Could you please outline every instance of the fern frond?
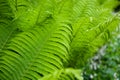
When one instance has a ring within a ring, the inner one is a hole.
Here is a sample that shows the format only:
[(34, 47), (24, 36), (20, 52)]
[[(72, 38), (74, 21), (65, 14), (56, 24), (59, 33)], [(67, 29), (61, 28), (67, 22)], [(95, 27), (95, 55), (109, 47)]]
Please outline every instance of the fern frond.
[[(1, 74), (0, 78), (3, 79), (16, 80), (23, 79), (21, 80), (30, 79), (28, 78), (35, 80), (33, 79), (37, 79), (43, 76), (55, 71), (56, 70), (61, 69), (63, 68), (63, 64), (68, 58), (69, 46), (70, 42), (68, 42), (69, 36), (71, 36), (70, 31), (71, 33), (71, 29), (68, 27), (70, 26), (60, 26), (62, 27), (58, 27), (57, 30), (55, 27), (50, 29), (50, 30), (42, 29), (37, 28), (29, 32), (27, 32), (20, 34), (10, 41), (10, 42), (2, 52), (4, 55), (0, 57), (0, 59), (3, 59), (0, 62), (0, 74)], [(56, 30), (52, 31), (54, 29)], [(47, 34), (48, 32), (49, 34), (49, 35)], [(6, 72), (3, 71), (7, 70), (6, 71)], [(64, 33), (66, 34), (63, 34)], [(10, 64), (12, 65), (9, 65)], [(10, 73), (12, 74), (9, 74)]]
[(14, 31), (15, 27), (14, 26), (10, 26), (12, 23), (14, 18), (14, 14), (12, 13), (12, 9), (10, 8), (9, 3), (7, 0), (0, 0), (0, 52), (2, 50), (8, 41), (11, 37)]
[(0, 3), (0, 80), (36, 80), (40, 79), (41, 80), (45, 80), (49, 79), (56, 80), (60, 79), (67, 80), (74, 80), (79, 79), (77, 80), (82, 80), (81, 76), (78, 72), (80, 71), (78, 70), (70, 69), (66, 69), (69, 67), (76, 68), (80, 68), (80, 67), (85, 65), (87, 60), (95, 53), (97, 49), (103, 45), (106, 41), (108, 41), (112, 34), (112, 32), (118, 25), (120, 21), (120, 20), (117, 15), (111, 14), (111, 9), (107, 8), (103, 9), (103, 7), (99, 4), (97, 0), (1, 0)]
[(38, 80), (83, 80), (83, 78), (81, 76), (81, 71), (80, 70), (72, 69), (63, 69), (61, 70), (55, 71), (54, 73), (46, 76), (41, 79)]
[[(47, 20), (42, 24), (43, 26), (36, 25), (36, 27), (28, 30), (19, 34), (18, 34), (13, 38), (9, 42), (6, 46), (4, 50), (2, 50), (1, 54), (5, 54), (0, 56), (0, 75), (0, 79), (9, 80), (30, 80), (28, 79), (36, 80), (57, 70), (62, 69), (63, 69), (65, 64), (67, 64), (69, 57), (70, 45), (72, 33), (72, 28), (69, 24), (70, 17), (65, 17), (64, 14), (67, 15), (69, 8), (63, 7), (70, 4), (71, 4), (71, 0), (68, 1), (70, 2), (66, 1), (65, 3), (62, 2), (60, 3), (62, 6), (58, 6), (55, 10), (55, 13), (53, 13), (52, 18)], [(58, 7), (61, 9), (57, 10)], [(65, 10), (64, 9), (68, 10), (68, 11), (63, 11)], [(25, 22), (21, 23), (22, 24)]]
[(80, 19), (78, 18), (85, 17), (89, 17), (89, 16), (93, 17), (94, 15), (94, 17), (99, 14), (99, 11), (97, 10), (98, 8), (98, 4), (96, 0), (74, 0), (73, 13), (73, 20), (74, 22), (78, 20)]
[[(87, 14), (82, 17), (80, 15), (78, 19), (77, 17), (77, 21), (73, 23), (73, 38), (71, 46), (72, 47), (71, 51), (72, 57), (69, 65), (70, 67), (74, 67), (79, 68), (80, 66), (84, 66), (86, 62), (88, 59), (89, 58), (97, 51), (99, 47), (103, 45), (105, 42), (109, 40), (112, 32), (113, 31), (116, 29), (119, 24), (120, 19), (118, 19), (118, 16), (115, 16), (111, 14), (110, 10), (106, 9), (103, 9), (96, 6), (96, 8), (87, 10), (85, 11), (89, 11), (85, 13), (95, 13), (98, 15), (87, 15)], [(76, 63), (76, 58), (79, 61), (77, 62)], [(92, 3), (91, 4), (92, 6)], [(77, 66), (79, 67), (76, 67)]]

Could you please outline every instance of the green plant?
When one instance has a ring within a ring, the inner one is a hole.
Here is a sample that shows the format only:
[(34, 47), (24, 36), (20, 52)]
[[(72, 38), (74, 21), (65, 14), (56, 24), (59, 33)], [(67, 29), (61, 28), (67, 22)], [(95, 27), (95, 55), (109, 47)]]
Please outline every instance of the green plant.
[[(120, 21), (118, 13), (116, 14), (111, 14), (112, 10), (108, 8), (105, 8), (100, 5), (97, 0), (0, 0), (0, 80), (45, 80), (49, 79), (54, 80), (70, 80), (68, 79), (73, 80), (79, 79), (77, 80), (82, 80), (81, 74), (81, 70), (78, 69), (81, 69), (86, 63), (88, 58), (92, 57), (97, 50), (104, 44), (109, 40), (112, 35), (111, 33), (114, 31), (119, 24)], [(71, 67), (75, 69), (67, 69)]]
[(84, 76), (85, 80), (89, 80), (90, 77), (92, 80), (102, 80), (100, 79), (105, 80), (107, 79), (112, 80), (119, 80), (120, 78), (120, 73), (119, 75), (120, 71), (120, 57), (119, 59), (120, 55), (119, 56), (120, 52), (120, 44), (119, 46), (120, 42), (120, 35), (119, 37), (120, 30), (119, 32), (115, 32), (113, 33), (117, 33), (117, 37), (116, 34), (113, 36), (109, 43), (106, 44), (106, 47), (102, 50), (102, 54), (100, 51), (96, 56), (94, 56), (90, 62), (89, 61), (88, 65), (85, 66), (84, 72), (85, 72)]

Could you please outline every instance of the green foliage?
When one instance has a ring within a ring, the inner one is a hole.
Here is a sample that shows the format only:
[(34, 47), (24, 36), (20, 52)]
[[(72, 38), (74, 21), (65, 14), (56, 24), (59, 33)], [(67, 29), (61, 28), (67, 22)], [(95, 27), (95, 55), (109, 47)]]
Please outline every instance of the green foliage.
[[(119, 80), (120, 78), (120, 73), (119, 75), (120, 71), (120, 57), (119, 59), (120, 55), (120, 44), (119, 46), (120, 42), (120, 37), (119, 35), (120, 31), (118, 34), (117, 32), (117, 37), (115, 33), (115, 35), (109, 43), (107, 43), (107, 47), (104, 49), (102, 53), (98, 53), (98, 56), (97, 54), (89, 64), (85, 66), (85, 71), (84, 69), (85, 73), (84, 76), (85, 80), (89, 80), (89, 78), (92, 78), (92, 80), (102, 80), (100, 79), (105, 80), (107, 79), (112, 80)], [(96, 60), (95, 58), (96, 56)], [(95, 68), (96, 66), (96, 70)]]
[(39, 80), (83, 80), (83, 78), (78, 75), (82, 73), (80, 73), (81, 71), (80, 70), (70, 69), (64, 69), (66, 70), (61, 70), (54, 72), (54, 73), (44, 77), (41, 79)]
[(119, 0), (98, 0), (98, 1), (102, 7), (103, 5), (104, 8), (108, 8), (113, 10), (116, 6), (120, 4)]
[[(111, 33), (118, 27), (120, 20), (118, 13), (114, 14), (112, 14), (112, 12), (111, 8), (105, 7), (107, 8), (102, 7), (97, 0), (0, 0), (0, 80), (45, 80), (49, 79), (56, 80), (83, 80), (81, 77), (81, 70), (78, 69), (82, 68), (85, 65), (88, 59), (93, 56), (96, 51), (110, 39), (112, 35)], [(69, 67), (75, 68), (73, 69), (69, 69)]]

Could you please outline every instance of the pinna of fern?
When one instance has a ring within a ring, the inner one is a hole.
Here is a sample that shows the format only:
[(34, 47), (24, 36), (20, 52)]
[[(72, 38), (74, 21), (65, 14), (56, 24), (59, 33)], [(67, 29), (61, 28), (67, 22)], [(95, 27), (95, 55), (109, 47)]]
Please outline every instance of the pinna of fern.
[[(81, 72), (79, 69), (83, 66), (84, 66), (88, 58), (90, 58), (95, 53), (97, 49), (101, 46), (107, 41), (108, 41), (111, 35), (111, 32), (118, 26), (119, 20), (118, 16), (116, 15), (111, 14), (111, 9), (104, 9), (98, 4), (97, 0), (41, 0), (13, 0), (15, 1), (9, 0), (1, 0), (0, 3), (0, 17), (1, 15), (0, 22), (0, 75), (0, 79), (3, 80), (45, 80), (49, 79), (56, 80), (82, 80), (81, 76)], [(68, 67), (76, 68), (78, 69), (68, 69)]]

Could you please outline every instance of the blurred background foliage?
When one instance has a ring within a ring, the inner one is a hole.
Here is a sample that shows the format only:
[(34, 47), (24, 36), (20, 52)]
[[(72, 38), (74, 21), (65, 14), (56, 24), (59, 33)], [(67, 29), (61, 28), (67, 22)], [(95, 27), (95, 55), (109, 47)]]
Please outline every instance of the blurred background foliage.
[[(91, 59), (90, 60), (88, 64), (84, 67), (84, 79), (87, 80), (120, 80), (120, 35), (119, 35), (112, 37), (111, 41), (101, 48), (95, 56)], [(120, 30), (119, 33), (120, 34)]]
[[(113, 32), (114, 35), (108, 43), (107, 43), (101, 48), (100, 49), (96, 54), (96, 55), (92, 57), (92, 58), (88, 60), (88, 64), (84, 67), (83, 72), (83, 74), (84, 80), (120, 80), (120, 27), (119, 25), (115, 32)], [(112, 11), (113, 9), (113, 13), (117, 13), (120, 14), (120, 0), (98, 0), (101, 6), (104, 6), (106, 8), (111, 8)]]

